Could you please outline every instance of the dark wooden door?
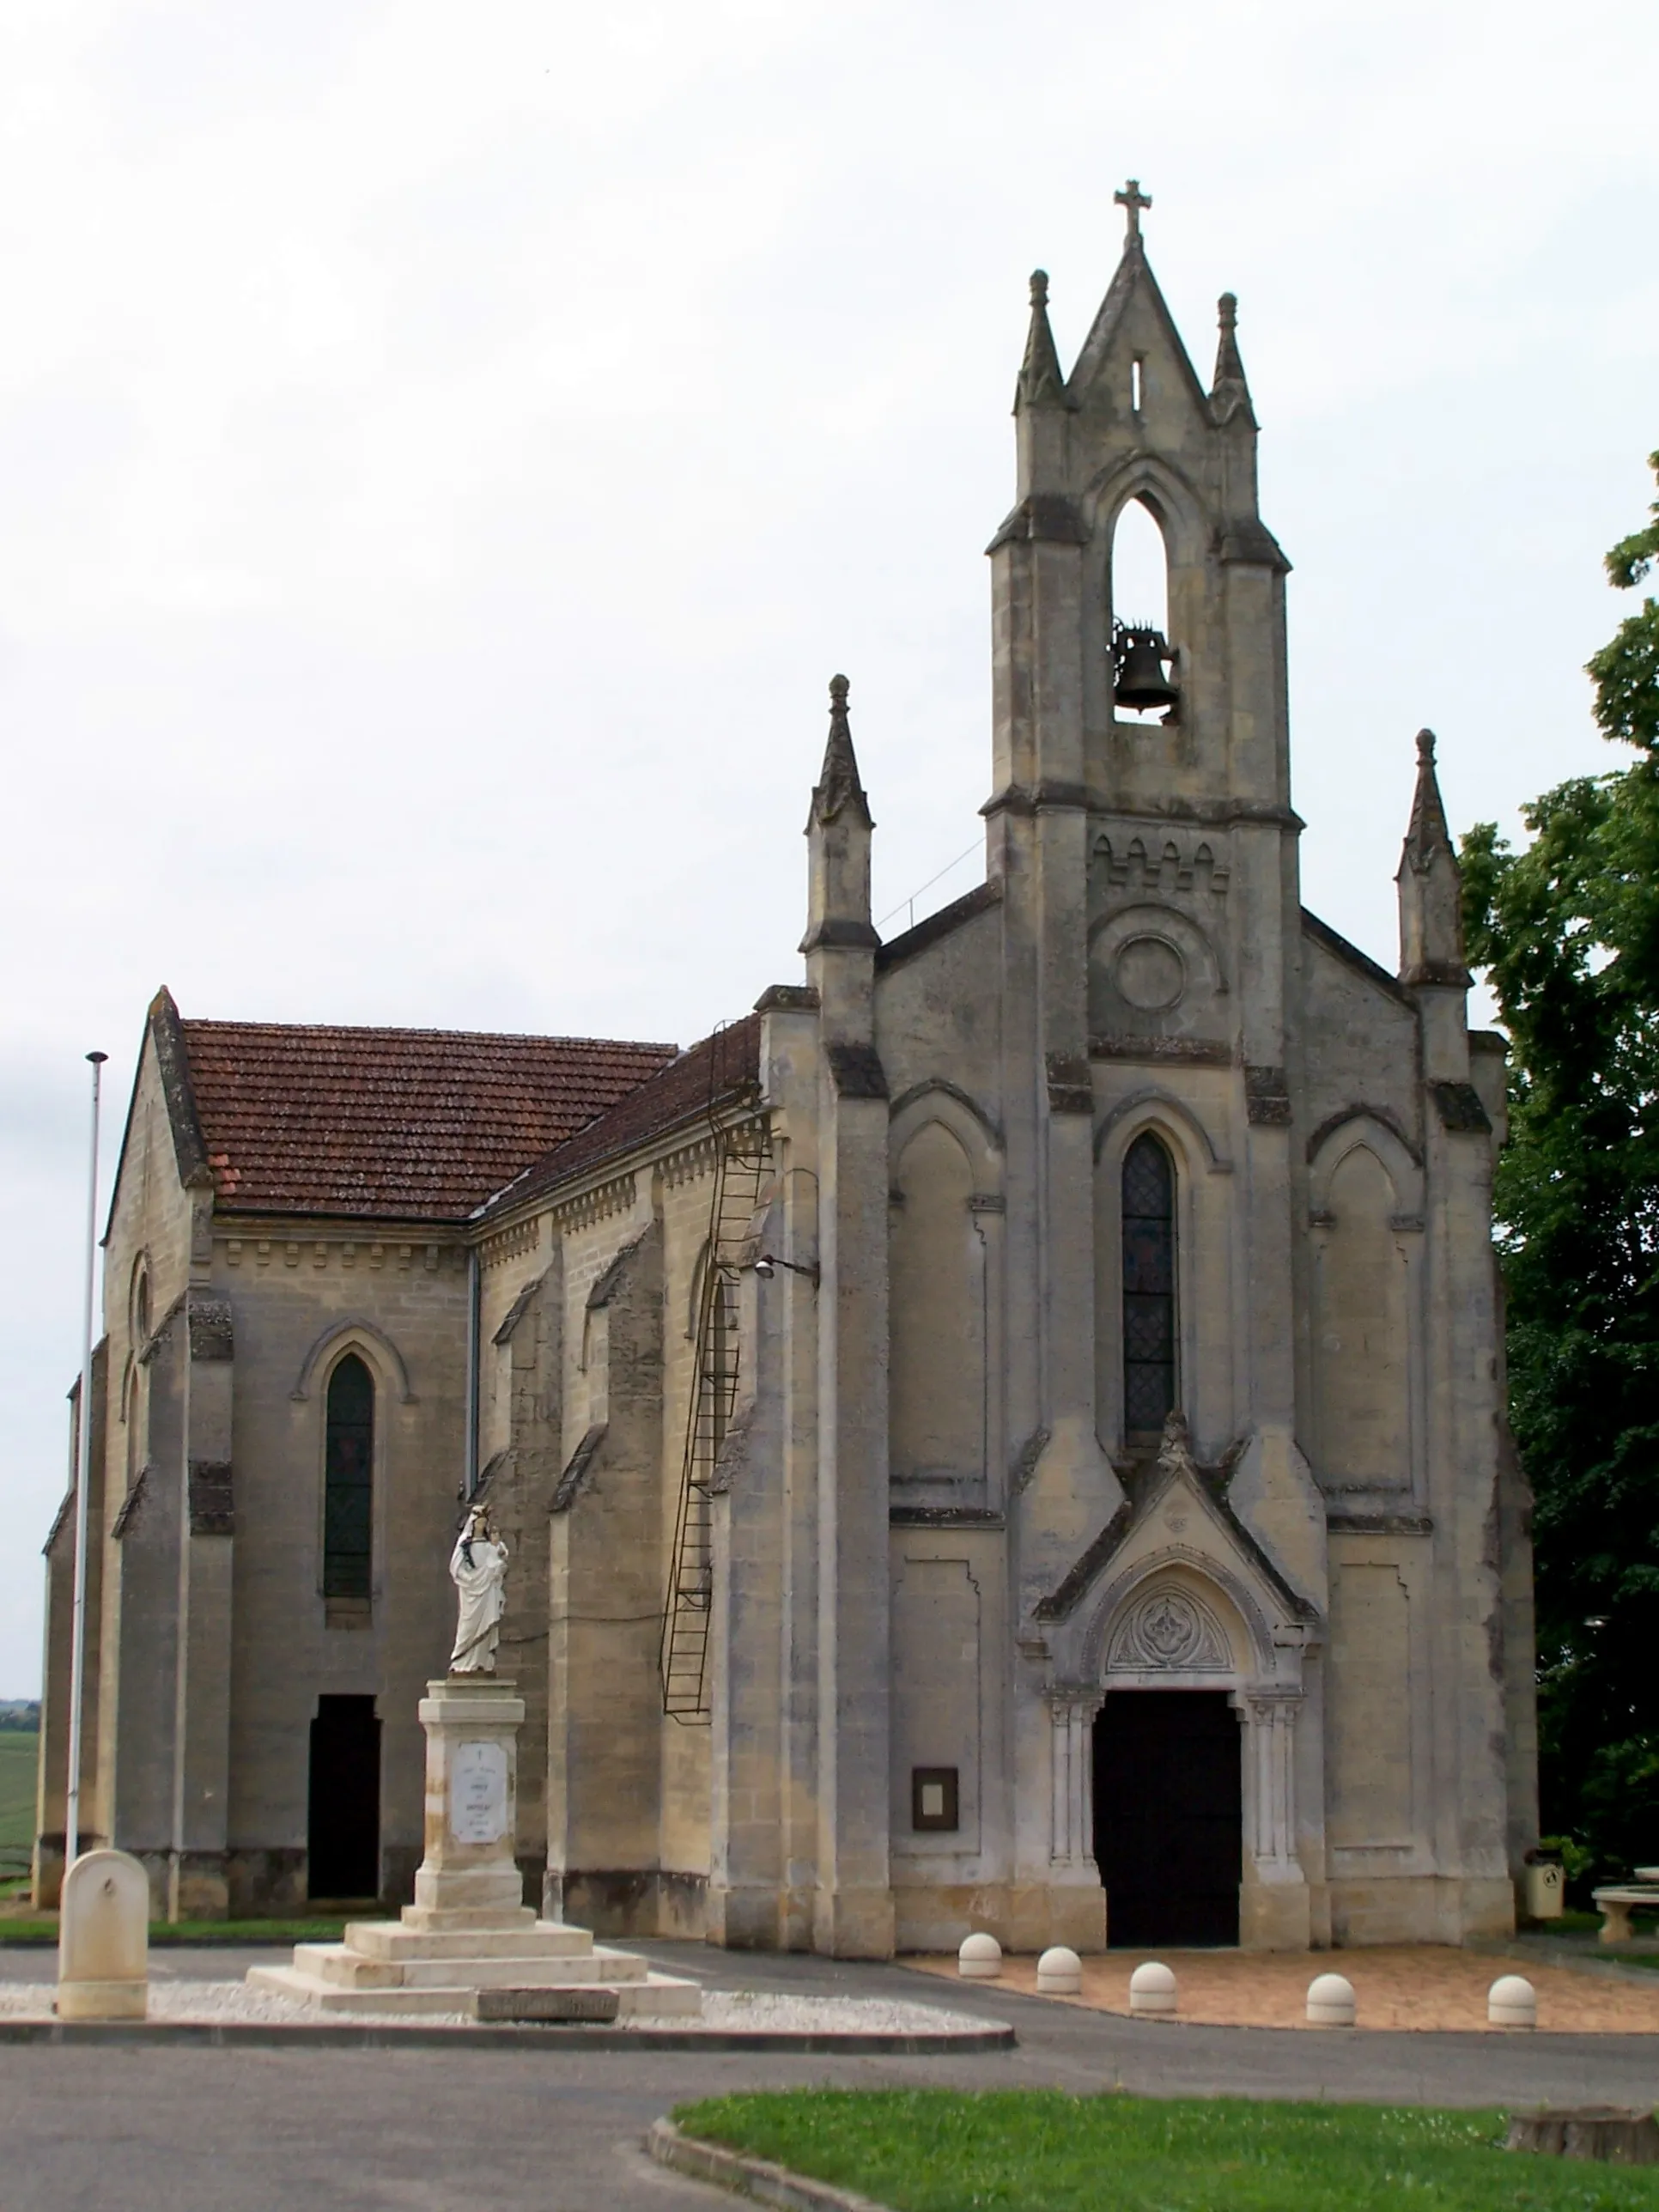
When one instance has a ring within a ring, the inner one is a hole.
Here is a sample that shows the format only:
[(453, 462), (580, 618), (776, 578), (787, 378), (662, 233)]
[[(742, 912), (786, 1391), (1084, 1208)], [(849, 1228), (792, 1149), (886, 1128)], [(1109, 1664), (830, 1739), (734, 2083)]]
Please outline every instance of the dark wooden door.
[(1163, 1945), (1235, 1945), (1238, 1940), (1242, 1823), (1242, 1771), (1239, 1723), (1224, 1692), (1109, 1692), (1095, 1726), (1094, 1799), (1097, 1856), (1108, 1894), (1108, 1942), (1113, 1948)]
[(380, 1721), (375, 1717), (373, 1696), (323, 1695), (310, 1728), (307, 1892), (312, 1899), (366, 1899), (378, 1896), (380, 1887)]

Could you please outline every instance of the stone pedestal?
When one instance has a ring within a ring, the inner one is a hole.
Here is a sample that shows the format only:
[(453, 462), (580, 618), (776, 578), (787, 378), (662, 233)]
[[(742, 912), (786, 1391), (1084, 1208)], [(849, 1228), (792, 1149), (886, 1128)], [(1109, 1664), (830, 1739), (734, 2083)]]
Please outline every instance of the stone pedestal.
[(516, 1735), (526, 1711), (511, 1680), (465, 1674), (431, 1683), (418, 1711), (427, 1737), (424, 1856), (416, 1878), (416, 1903), (404, 1909), (398, 1922), (349, 1923), (340, 1944), (299, 1944), (289, 1966), (252, 1968), (247, 1981), (332, 2010), (386, 2014), (477, 2013), (479, 1990), (492, 1990), (492, 2017), (514, 2016), (507, 1992), (569, 1990), (617, 1995), (616, 2017), (696, 2017), (701, 2012), (701, 1990), (690, 1981), (650, 1972), (642, 1958), (595, 1945), (587, 1930), (539, 1918), (522, 1903), (523, 1880), (514, 1857), (516, 1827)]
[(512, 1679), (465, 1674), (430, 1683), (417, 1711), (427, 1737), (423, 1861), (416, 1875), (416, 1903), (404, 1912), (404, 1923), (417, 1929), (460, 1929), (471, 1925), (500, 1925), (503, 1912), (521, 1916), (526, 1925), (534, 1917), (524, 1905), (522, 1879), (516, 1863), (516, 1741), (526, 1710)]

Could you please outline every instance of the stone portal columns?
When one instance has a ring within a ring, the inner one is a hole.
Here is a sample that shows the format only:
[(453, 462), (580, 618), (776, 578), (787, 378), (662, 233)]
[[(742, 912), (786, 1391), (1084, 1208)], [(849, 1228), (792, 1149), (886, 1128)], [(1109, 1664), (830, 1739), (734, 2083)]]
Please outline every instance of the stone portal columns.
[(1047, 1692), (1050, 1759), (1050, 1837), (1048, 1875), (1048, 1911), (1043, 1940), (1093, 1952), (1104, 1948), (1107, 1901), (1094, 1851), (1092, 1726), (1103, 1702), (1103, 1691), (1097, 1686), (1060, 1685)]
[(1249, 1948), (1306, 1949), (1310, 1941), (1310, 1897), (1297, 1849), (1295, 1727), (1303, 1700), (1299, 1690), (1249, 1692), (1240, 1698), (1244, 1724), (1244, 1859), (1241, 1892), (1240, 1941)]

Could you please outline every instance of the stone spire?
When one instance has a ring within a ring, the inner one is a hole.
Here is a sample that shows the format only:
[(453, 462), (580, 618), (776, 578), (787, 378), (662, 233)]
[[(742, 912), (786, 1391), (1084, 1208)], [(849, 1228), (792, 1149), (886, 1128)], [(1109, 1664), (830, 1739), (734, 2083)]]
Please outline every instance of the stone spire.
[(1212, 412), (1218, 423), (1224, 424), (1242, 411), (1254, 428), (1255, 419), (1237, 340), (1237, 303), (1236, 295), (1229, 292), (1221, 295), (1218, 303), (1219, 333), (1211, 398)]
[(867, 831), (874, 827), (860, 777), (851, 734), (848, 707), (848, 678), (839, 673), (830, 679), (830, 724), (819, 781), (814, 788), (808, 828), (835, 823), (848, 808)]
[(1048, 313), (1048, 282), (1047, 271), (1038, 269), (1030, 276), (1030, 319), (1026, 346), (1017, 386), (1015, 412), (1036, 405), (1065, 404), (1064, 381)]
[(809, 849), (809, 922), (800, 949), (807, 957), (808, 981), (819, 994), (823, 1033), (827, 1042), (866, 1041), (872, 1033), (874, 955), (880, 941), (871, 916), (871, 860), (872, 821), (857, 767), (847, 709), (848, 678), (837, 674), (830, 684), (830, 727), (819, 781), (814, 789), (806, 830)]
[(1412, 811), (1396, 879), (1399, 892), (1401, 981), (1413, 987), (1437, 986), (1465, 991), (1472, 981), (1465, 961), (1460, 871), (1447, 823), (1435, 768), (1435, 736), (1425, 728), (1417, 738), (1418, 772)]

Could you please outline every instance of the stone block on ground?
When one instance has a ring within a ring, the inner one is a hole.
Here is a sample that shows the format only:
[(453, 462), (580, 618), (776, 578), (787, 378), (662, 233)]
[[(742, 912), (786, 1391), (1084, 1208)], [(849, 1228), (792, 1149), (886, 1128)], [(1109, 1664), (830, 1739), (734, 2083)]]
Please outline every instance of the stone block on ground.
[(1659, 2165), (1659, 2126), (1651, 2114), (1602, 2106), (1541, 2108), (1512, 2115), (1506, 2148), (1623, 2165)]
[(59, 2018), (81, 2021), (143, 2019), (148, 2010), (148, 1931), (150, 1900), (149, 1880), (142, 1863), (126, 1852), (103, 1848), (80, 1855), (63, 1878), (57, 2008)]
[(1326, 2027), (1355, 2027), (1357, 2014), (1355, 1992), (1351, 1983), (1340, 1974), (1327, 1973), (1316, 1976), (1309, 1985), (1305, 2014), (1310, 2025)]
[(474, 2014), (480, 2021), (568, 2022), (610, 2023), (617, 2021), (621, 2005), (620, 1993), (613, 1989), (481, 1988), (474, 2000)]
[(1036, 1987), (1039, 1994), (1059, 1995), (1080, 1995), (1082, 1984), (1082, 1968), (1079, 1955), (1066, 1946), (1054, 1946), (1043, 1952), (1037, 1961)]
[(964, 1938), (958, 1950), (958, 1972), (963, 1978), (999, 1978), (1002, 1969), (1002, 1949), (996, 1938), (987, 1933), (975, 1931)]
[(1165, 1964), (1150, 1960), (1137, 1967), (1131, 1975), (1129, 1984), (1130, 2009), (1134, 2015), (1151, 2018), (1174, 2019), (1177, 2016), (1178, 1996), (1176, 1976)]

